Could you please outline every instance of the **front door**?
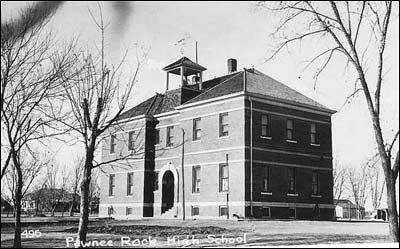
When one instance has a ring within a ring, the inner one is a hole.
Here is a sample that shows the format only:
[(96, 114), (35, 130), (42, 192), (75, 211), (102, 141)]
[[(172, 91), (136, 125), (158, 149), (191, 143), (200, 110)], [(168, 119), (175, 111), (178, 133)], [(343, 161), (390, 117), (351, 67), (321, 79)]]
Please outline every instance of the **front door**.
[(164, 213), (173, 207), (174, 201), (174, 178), (173, 173), (169, 170), (164, 173), (162, 180), (162, 204), (161, 211), (162, 215)]

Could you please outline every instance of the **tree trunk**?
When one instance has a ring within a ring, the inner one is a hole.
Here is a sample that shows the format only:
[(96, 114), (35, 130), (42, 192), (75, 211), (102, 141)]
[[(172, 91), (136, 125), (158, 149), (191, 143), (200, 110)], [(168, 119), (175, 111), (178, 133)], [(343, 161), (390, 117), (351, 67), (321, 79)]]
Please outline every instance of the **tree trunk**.
[[(81, 215), (79, 223), (78, 234), (78, 240), (81, 242), (80, 247), (84, 247), (82, 245), (83, 242), (83, 245), (86, 241), (88, 225), (89, 215), (89, 200), (91, 176), (92, 162), (93, 156), (87, 155), (86, 158), (85, 166), (84, 170), (83, 177), (80, 187), (81, 192), (81, 196), (80, 211)], [(90, 154), (93, 155), (93, 153)]]
[(73, 216), (73, 211), (74, 201), (72, 201), (69, 211), (69, 216), (73, 217), (71, 216)]
[(15, 203), (14, 207), (15, 213), (15, 223), (14, 242), (13, 247), (16, 248), (21, 248), (21, 209), (22, 189), (22, 183), (23, 185), (22, 178), (22, 172), (19, 165), (15, 165), (17, 173), (17, 184), (15, 192)]
[(389, 228), (389, 230), (390, 236), (394, 243), (395, 242), (399, 242), (399, 225), (397, 208), (396, 201), (396, 188), (395, 181), (396, 181), (395, 177), (391, 173), (386, 181), (387, 197), (388, 216)]
[(73, 195), (72, 203), (70, 207), (69, 214), (69, 216), (73, 216), (73, 209), (75, 204), (76, 192), (75, 190), (75, 193)]

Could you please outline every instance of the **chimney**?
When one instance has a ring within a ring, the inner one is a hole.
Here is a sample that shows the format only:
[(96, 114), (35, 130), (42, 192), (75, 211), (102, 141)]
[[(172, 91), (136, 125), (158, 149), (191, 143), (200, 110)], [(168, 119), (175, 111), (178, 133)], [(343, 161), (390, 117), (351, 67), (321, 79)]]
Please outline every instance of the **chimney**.
[(230, 58), (230, 60), (229, 58), (227, 62), (228, 66), (228, 74), (232, 73), (237, 71), (237, 60), (232, 58)]

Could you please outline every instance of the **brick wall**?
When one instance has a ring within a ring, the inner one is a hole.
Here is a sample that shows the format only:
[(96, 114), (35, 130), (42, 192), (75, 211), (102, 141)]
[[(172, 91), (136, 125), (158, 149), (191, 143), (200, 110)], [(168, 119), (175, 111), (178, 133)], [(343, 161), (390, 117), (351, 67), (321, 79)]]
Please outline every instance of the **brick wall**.
[[(262, 208), (270, 207), (270, 217), (289, 217), (290, 210), (287, 206), (296, 207), (296, 218), (312, 218), (315, 204), (322, 204), (319, 214), (319, 218), (332, 219), (333, 209), (328, 208), (333, 202), (332, 154), (330, 117), (287, 108), (274, 106), (253, 100), (253, 139), (252, 143), (253, 149), (253, 194), (252, 203), (254, 217), (262, 217)], [(250, 175), (250, 102), (246, 100), (246, 130), (246, 168), (245, 172), (246, 184), (246, 217), (251, 215), (250, 200), (250, 188), (251, 184)], [(296, 190), (297, 196), (288, 196), (289, 181), (288, 176), (288, 169), (296, 167)], [(295, 137), (296, 143), (288, 142), (286, 135), (286, 124), (288, 118), (295, 121)], [(266, 138), (261, 137), (261, 115), (269, 115), (270, 137)], [(263, 175), (263, 169), (267, 165), (269, 169), (270, 189), (269, 193), (262, 193)], [(310, 145), (310, 123), (317, 123), (317, 139), (319, 146)], [(319, 195), (312, 195), (312, 175), (314, 171), (318, 174), (319, 182)]]
[[(219, 165), (228, 159), (229, 169), (229, 199), (228, 203), (230, 215), (250, 216), (250, 108), (249, 101), (242, 96), (225, 101), (191, 107), (167, 114), (156, 116), (156, 120), (141, 119), (125, 124), (125, 131), (133, 130), (137, 131), (137, 153), (146, 151), (141, 158), (130, 161), (128, 168), (105, 167), (106, 174), (101, 177), (101, 196), (100, 215), (107, 215), (107, 208), (113, 206), (117, 216), (125, 216), (127, 206), (133, 209), (133, 216), (161, 216), (162, 194), (162, 176), (169, 169), (174, 175), (175, 187), (173, 214), (182, 215), (182, 129), (185, 130), (185, 211), (187, 216), (191, 216), (192, 206), (199, 207), (199, 216), (214, 217), (219, 216), (219, 207), (227, 205), (227, 193), (219, 191)], [(268, 207), (271, 217), (290, 217), (294, 212), (292, 208), (296, 208), (295, 214), (297, 218), (313, 218), (315, 214), (315, 204), (322, 205), (318, 212), (318, 218), (329, 219), (333, 213), (333, 209), (326, 208), (332, 203), (332, 156), (330, 116), (275, 106), (257, 101), (253, 101), (253, 193), (252, 204), (254, 217), (262, 217)], [(105, 139), (102, 148), (102, 160), (108, 160), (127, 152), (127, 133), (117, 133), (118, 143), (115, 154), (109, 154), (109, 138)], [(229, 136), (219, 138), (219, 113), (229, 113)], [(296, 192), (299, 196), (288, 196), (288, 170), (291, 166), (296, 168)], [(286, 142), (286, 118), (295, 120), (296, 143)], [(261, 114), (269, 114), (271, 134), (270, 138), (261, 138)], [(192, 193), (192, 166), (200, 166), (200, 193)], [(270, 166), (270, 193), (262, 193), (263, 167)], [(193, 118), (201, 118), (201, 139), (193, 142)], [(127, 172), (134, 172), (134, 196), (126, 196)], [(310, 122), (316, 123), (319, 146), (310, 145)], [(112, 171), (115, 175), (116, 188), (114, 196), (108, 197), (108, 176)], [(318, 196), (312, 196), (312, 172), (318, 172), (320, 192)], [(167, 126), (174, 126), (174, 145), (166, 147)], [(158, 190), (153, 191), (155, 182), (153, 171), (158, 172)], [(159, 129), (160, 144), (155, 145), (155, 129)]]

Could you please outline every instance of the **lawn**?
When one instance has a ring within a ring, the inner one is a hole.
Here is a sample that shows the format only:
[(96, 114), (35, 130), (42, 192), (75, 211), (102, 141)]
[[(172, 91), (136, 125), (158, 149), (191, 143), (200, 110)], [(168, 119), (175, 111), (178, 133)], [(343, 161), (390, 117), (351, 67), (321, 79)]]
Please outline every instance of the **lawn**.
[[(142, 219), (138, 220), (125, 220), (121, 221), (109, 220), (94, 220), (90, 221), (88, 240), (93, 242), (96, 247), (100, 242), (117, 247), (173, 247), (179, 246), (194, 247), (241, 246), (279, 246), (302, 245), (339, 244), (366, 243), (389, 243), (388, 224), (376, 222), (343, 222), (284, 220), (254, 221), (202, 220), (188, 220), (184, 221), (178, 220)], [(49, 248), (56, 247), (66, 247), (69, 239), (69, 247), (73, 247), (73, 240), (76, 236), (77, 228), (77, 220), (72, 219), (48, 223), (43, 220), (36, 223), (32, 219), (24, 226), (22, 230), (40, 230), (41, 236), (37, 238), (23, 238), (23, 247), (31, 247)], [(1, 247), (12, 247), (13, 229), (11, 224), (2, 222), (1, 233)]]

